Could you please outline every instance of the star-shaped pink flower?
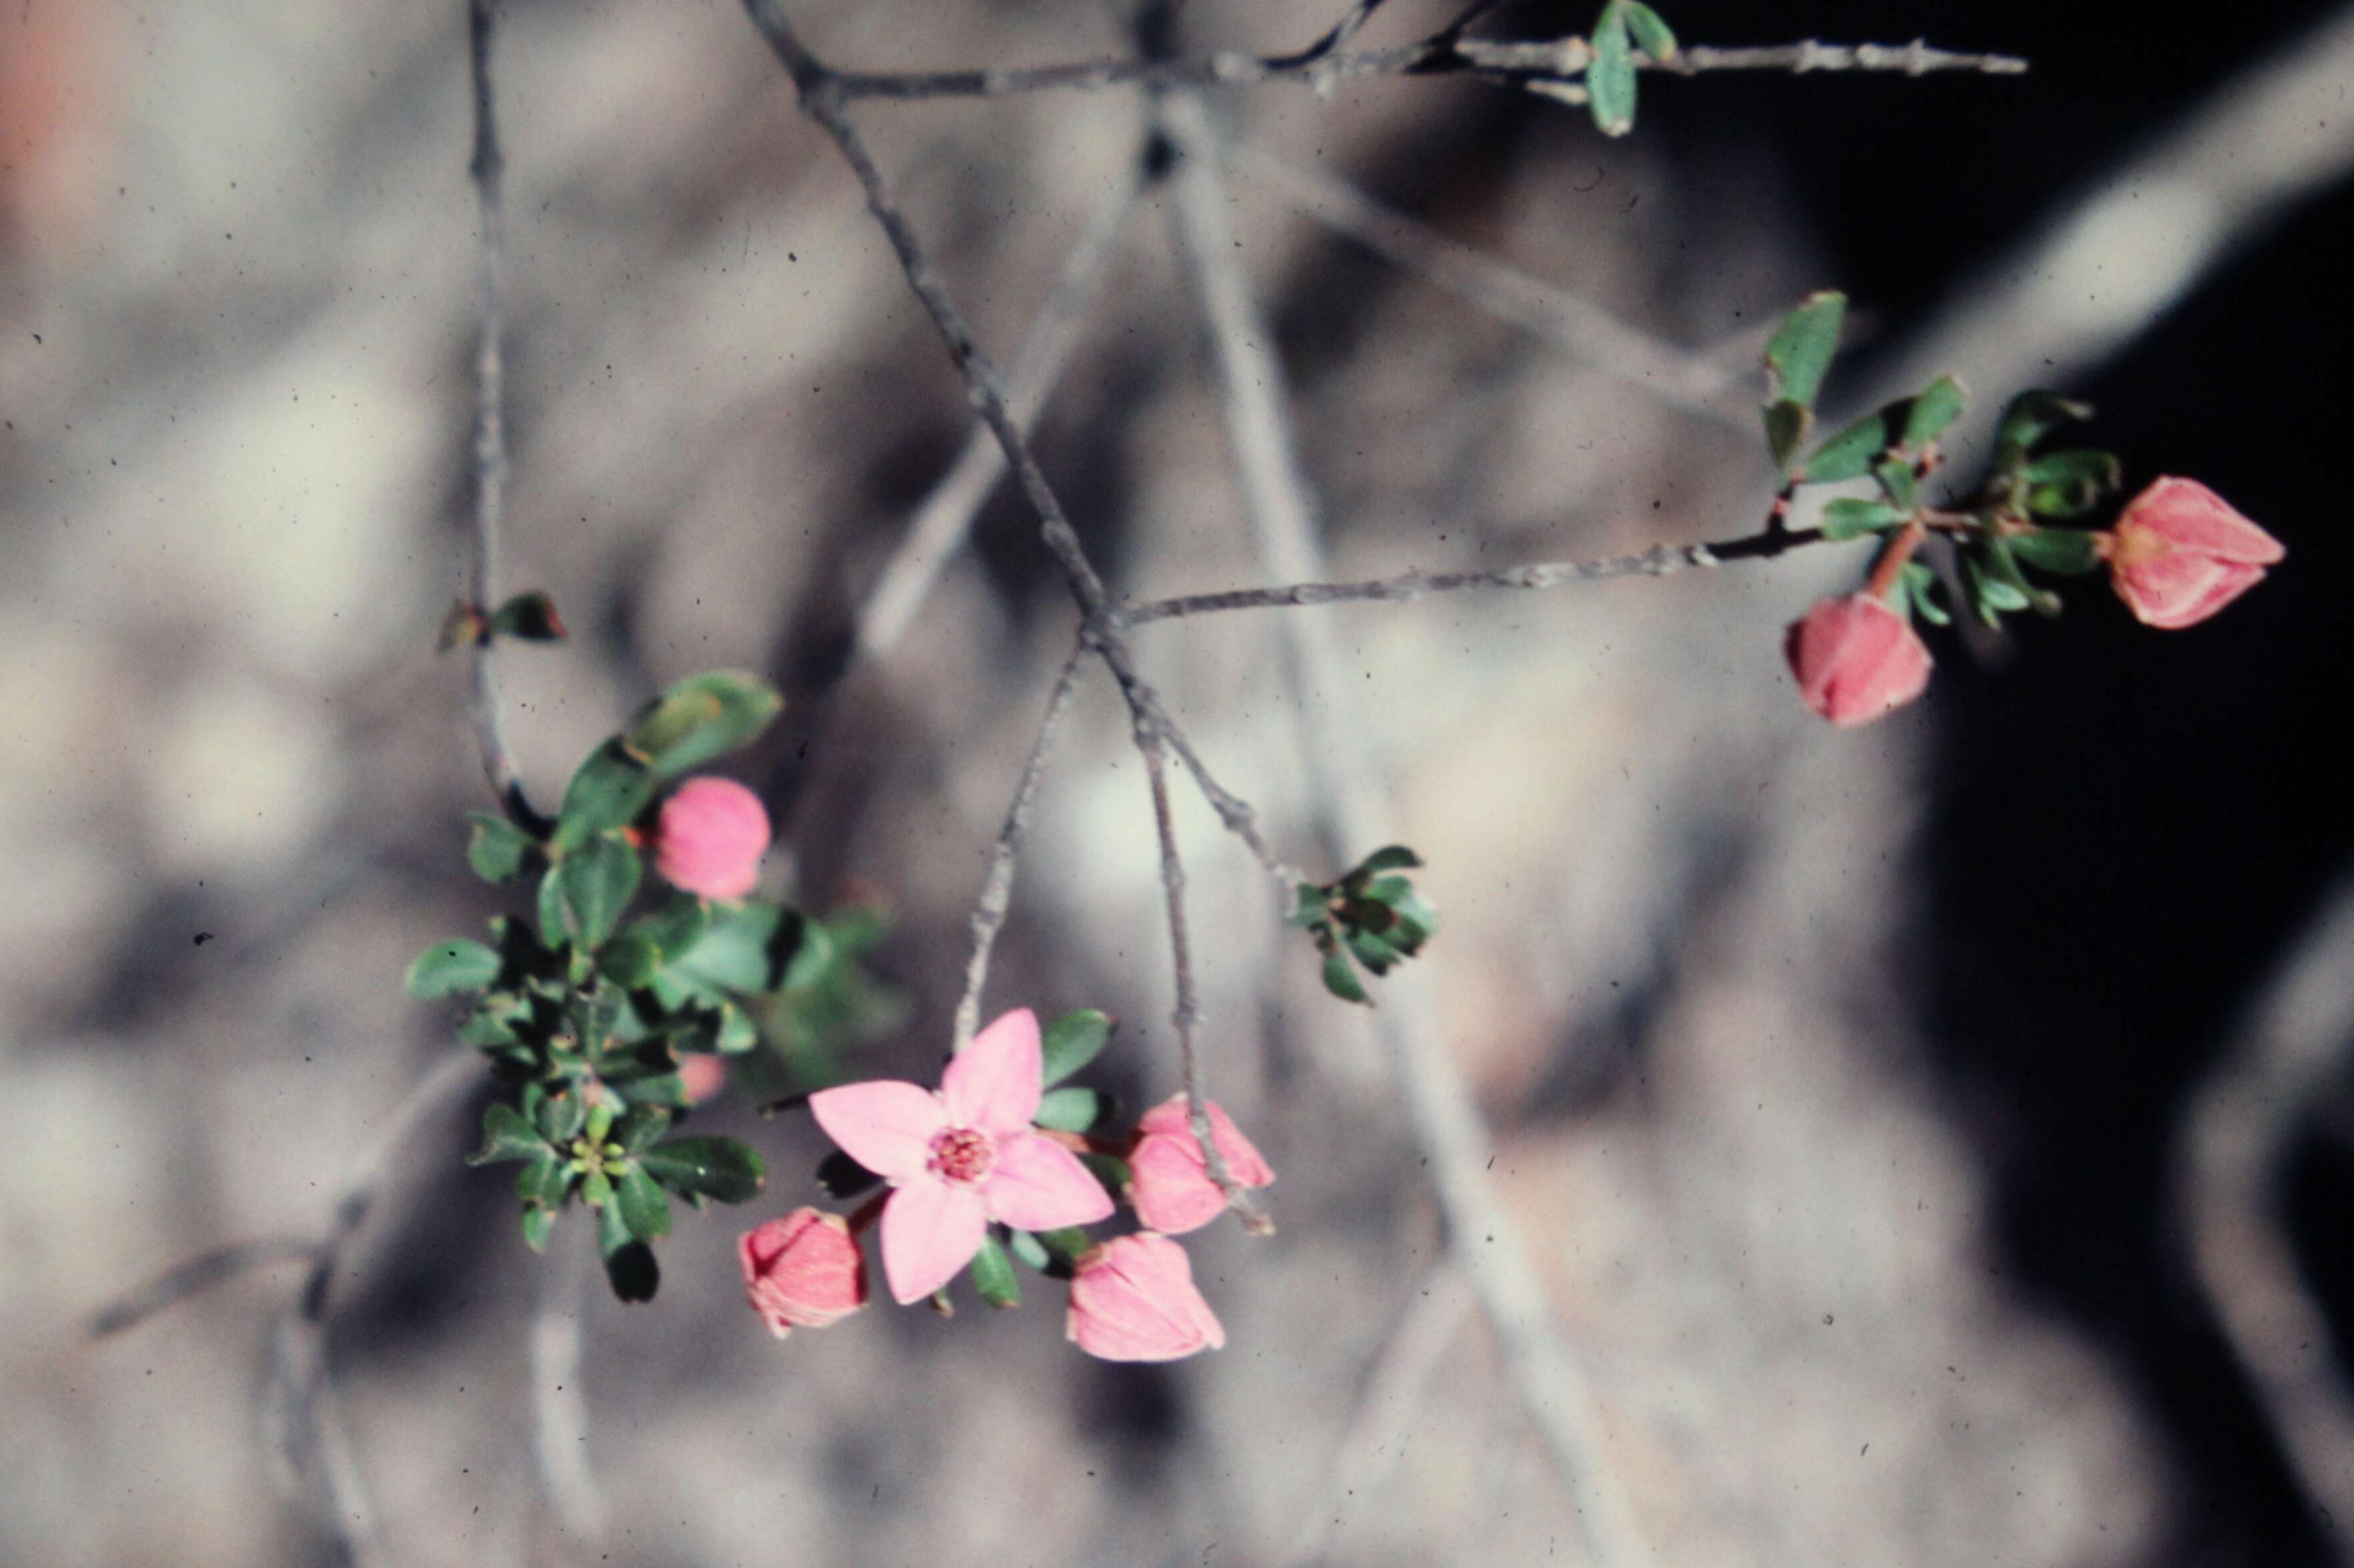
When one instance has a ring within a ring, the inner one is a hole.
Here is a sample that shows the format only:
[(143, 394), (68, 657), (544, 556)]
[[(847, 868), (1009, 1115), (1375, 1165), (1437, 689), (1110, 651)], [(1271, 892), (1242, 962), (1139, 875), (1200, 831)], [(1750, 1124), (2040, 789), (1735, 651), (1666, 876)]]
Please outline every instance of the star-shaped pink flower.
[(1032, 1128), (1042, 1097), (1041, 1033), (1035, 1014), (1024, 1008), (1000, 1016), (948, 1064), (938, 1092), (900, 1080), (873, 1080), (818, 1092), (809, 1102), (818, 1124), (854, 1160), (894, 1186), (881, 1222), (883, 1266), (894, 1298), (903, 1305), (921, 1300), (949, 1282), (981, 1247), (991, 1220), (1032, 1232), (1088, 1224), (1110, 1217), (1114, 1205), (1105, 1190), (1071, 1152)]

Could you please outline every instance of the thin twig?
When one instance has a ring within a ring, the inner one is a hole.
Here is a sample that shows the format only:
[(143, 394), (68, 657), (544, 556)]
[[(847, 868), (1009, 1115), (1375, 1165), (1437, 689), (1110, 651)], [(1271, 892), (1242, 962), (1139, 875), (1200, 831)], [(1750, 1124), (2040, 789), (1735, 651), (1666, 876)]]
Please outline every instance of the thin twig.
[[(988, 429), (975, 429), (950, 467), (919, 504), (906, 535), (870, 590), (858, 613), (855, 658), (873, 658), (889, 652), (914, 620), (922, 602), (966, 537), (972, 520), (1007, 470), (1004, 454)], [(1141, 153), (1129, 165), (1130, 175), (1096, 212), (1074, 247), (1058, 284), (1033, 321), (1012, 368), (1008, 399), (1015, 422), (1026, 435), (1033, 428), (1082, 336), (1083, 327), (1149, 177)]]
[(906, 215), (892, 198), (869, 147), (848, 116), (842, 76), (816, 59), (801, 41), (779, 0), (745, 0), (748, 14), (791, 78), (804, 114), (829, 135), (860, 183), (872, 213), (893, 249), (909, 287), (930, 316), (975, 408), (996, 439), (1039, 523), (1041, 538), (1056, 562), (1077, 605), (1089, 644), (1115, 676), (1131, 715), (1176, 750), (1225, 827), (1243, 840), (1288, 896), (1296, 878), (1258, 833), (1253, 808), (1217, 782), (1137, 668), (1106, 588), (1011, 410), (1000, 378), (921, 246)]
[[(1424, 1151), (1449, 1234), (1499, 1342), (1508, 1382), (1539, 1432), (1598, 1561), (1633, 1563), (1648, 1557), (1617, 1471), (1606, 1461), (1607, 1435), (1580, 1361), (1558, 1331), (1526, 1242), (1487, 1175), (1494, 1140), (1413, 976), (1399, 975), (1387, 983), (1376, 1021), (1416, 1140)], [(1175, 208), (1189, 269), (1210, 332), (1219, 398), (1245, 505), (1262, 559), (1270, 571), (1313, 570), (1322, 563), (1313, 501), (1291, 431), (1282, 367), (1234, 258), (1214, 130), (1198, 99), (1172, 94), (1162, 119), (1182, 159), (1174, 177)], [(1315, 620), (1287, 615), (1277, 621), (1303, 684), (1295, 695), (1306, 740), (1325, 765), (1318, 808), (1328, 853), (1340, 863), (1381, 837), (1387, 812), (1359, 729), (1339, 709), (1350, 687)]]
[(1177, 844), (1166, 777), (1165, 740), (1138, 719), (1136, 742), (1144, 758), (1159, 845), (1161, 874), (1172, 945), (1175, 1001), (1172, 1021), (1177, 1035), (1191, 1130), (1204, 1159), (1207, 1172), (1247, 1232), (1257, 1236), (1274, 1234), (1274, 1221), (1234, 1177), (1214, 1139), (1196, 1033), (1198, 1008), (1184, 905), (1185, 874)]
[(979, 1026), (981, 1001), (995, 939), (1010, 906), (1016, 861), (1026, 835), (1036, 789), (1088, 648), (1083, 639), (1075, 645), (1056, 680), (992, 853), (981, 893), (970, 921), (973, 948), (967, 965), (965, 988), (955, 1012), (951, 1050), (960, 1053), (970, 1044)]
[(1244, 145), (1238, 150), (1245, 162), (1299, 199), (1307, 215), (1500, 321), (1539, 335), (1606, 375), (1628, 382), (1675, 408), (1749, 435), (1757, 428), (1755, 408), (1727, 394), (1755, 376), (1755, 355), (1736, 366), (1714, 363), (1628, 325), (1597, 305), (1509, 266), (1376, 202), (1347, 181)]
[[(1523, 43), (1462, 38), (1452, 26), (1414, 43), (1375, 50), (1256, 57), (1229, 51), (1182, 58), (1110, 58), (1026, 68), (920, 72), (841, 71), (835, 79), (846, 99), (989, 98), (1055, 90), (1092, 90), (1114, 86), (1204, 87), (1290, 80), (1325, 89), (1338, 79), (1379, 75), (1469, 75), (1513, 86), (1575, 80), (1592, 58), (1585, 38), (1576, 36)], [(1638, 66), (1687, 76), (1724, 70), (1897, 72), (1910, 76), (1949, 71), (2005, 75), (2024, 72), (2028, 62), (2014, 56), (1950, 52), (1917, 40), (1909, 45), (1829, 45), (1804, 40), (1786, 45), (1740, 48), (1689, 48), (1666, 63), (1638, 56)]]
[(469, 0), (470, 66), (474, 132), (470, 173), (477, 194), (479, 234), (478, 339), (474, 364), (476, 400), (472, 445), (474, 495), (472, 527), (472, 550), (468, 591), (475, 626), (471, 651), (472, 717), (485, 775), (503, 809), (521, 825), (535, 829), (545, 823), (527, 798), (504, 730), (503, 705), (496, 665), (496, 641), (487, 620), (497, 608), (506, 460), (503, 411), (503, 337), (504, 319), (503, 276), (503, 154), (497, 132), (491, 57), (495, 27), (495, 0)]
[(1417, 570), (1381, 578), (1344, 582), (1309, 582), (1183, 596), (1136, 604), (1122, 609), (1122, 624), (1132, 627), (1164, 620), (1240, 609), (1298, 608), (1347, 602), (1407, 601), (1432, 594), (1485, 588), (1547, 589), (1629, 577), (1671, 575), (1683, 569), (1713, 567), (1740, 559), (1766, 559), (1802, 546), (1826, 542), (1819, 529), (1772, 529), (1729, 539), (1677, 546), (1660, 545), (1640, 552), (1577, 562), (1542, 562), (1486, 570), (1435, 573)]
[(2175, 1155), (2174, 1189), (2197, 1277), (2301, 1485), (2322, 1516), (2338, 1562), (2354, 1562), (2354, 1404), (2328, 1317), (2312, 1293), (2284, 1224), (2279, 1180), (2290, 1141), (2354, 1048), (2354, 875), (2343, 876), (2282, 965), (2193, 1105)]

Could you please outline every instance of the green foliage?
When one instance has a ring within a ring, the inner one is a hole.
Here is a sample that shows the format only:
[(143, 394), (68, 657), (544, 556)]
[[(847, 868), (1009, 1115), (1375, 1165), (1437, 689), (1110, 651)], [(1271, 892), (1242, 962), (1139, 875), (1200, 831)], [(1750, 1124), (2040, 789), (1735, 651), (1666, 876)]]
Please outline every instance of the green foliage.
[(427, 1000), (483, 990), (498, 978), (503, 968), (498, 953), (481, 943), (461, 938), (438, 944), (419, 956), (408, 971), (405, 985), (411, 997)]
[(1066, 1014), (1044, 1028), (1042, 1040), (1043, 1084), (1050, 1086), (1061, 1082), (1089, 1064), (1102, 1051), (1117, 1026), (1115, 1020), (1097, 1010), (1081, 1010)]
[(1414, 852), (1403, 846), (1387, 846), (1374, 852), (1332, 885), (1299, 885), (1288, 923), (1309, 931), (1323, 959), (1322, 978), (1328, 991), (1342, 1000), (1372, 1005), (1372, 1000), (1356, 972), (1358, 966), (1378, 977), (1417, 952), (1437, 929), (1437, 914), (1416, 892), (1409, 878), (1396, 874), (1423, 864)]
[(1625, 0), (1607, 0), (1593, 28), (1590, 40), (1592, 56), (1584, 77), (1594, 123), (1607, 136), (1625, 135), (1633, 126), (1637, 84)]
[(745, 745), (758, 736), (782, 708), (782, 698), (766, 681), (744, 672), (720, 671), (694, 675), (673, 685), (639, 713), (617, 741), (661, 779), (671, 779)]
[(985, 1302), (993, 1308), (1011, 1308), (1020, 1305), (1019, 1283), (1009, 1255), (994, 1236), (985, 1236), (970, 1265), (970, 1275), (977, 1292)]
[(1066, 1086), (1049, 1090), (1043, 1097), (1033, 1122), (1041, 1128), (1074, 1133), (1085, 1133), (1110, 1121), (1117, 1105), (1110, 1094), (1091, 1087)]

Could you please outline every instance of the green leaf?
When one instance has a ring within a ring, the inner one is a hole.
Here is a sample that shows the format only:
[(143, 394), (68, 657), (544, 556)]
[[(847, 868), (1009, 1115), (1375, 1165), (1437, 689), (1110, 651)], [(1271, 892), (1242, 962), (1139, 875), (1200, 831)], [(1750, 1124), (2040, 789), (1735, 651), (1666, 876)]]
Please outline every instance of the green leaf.
[(1312, 884), (1301, 883), (1295, 887), (1295, 907), (1287, 916), (1287, 924), (1299, 928), (1311, 928), (1321, 923), (1325, 916), (1328, 893), (1324, 887)]
[(728, 1204), (746, 1202), (758, 1193), (765, 1180), (765, 1167), (757, 1153), (740, 1141), (723, 1138), (683, 1138), (654, 1145), (637, 1158), (648, 1175), (668, 1190), (682, 1196), (708, 1197)]
[(1371, 1000), (1359, 980), (1346, 954), (1336, 949), (1327, 956), (1322, 966), (1322, 979), (1327, 991), (1344, 1001), (1372, 1005)]
[(804, 939), (806, 922), (799, 915), (769, 904), (712, 907), (701, 934), (691, 947), (670, 961), (669, 970), (691, 984), (713, 993), (753, 993), (777, 990)]
[(2068, 519), (2091, 509), (2107, 493), (2122, 486), (2122, 465), (2112, 453), (2079, 450), (2052, 453), (2030, 461), (2019, 476), (2027, 489), (2025, 500), (2029, 511), (2041, 516)]
[(1907, 452), (1917, 452), (1943, 433), (1962, 412), (1967, 402), (1967, 388), (1957, 377), (1944, 375), (1905, 404), (1905, 417), (1897, 444)]
[(642, 874), (640, 853), (617, 836), (603, 835), (588, 842), (557, 863), (553, 874), (565, 925), (578, 947), (591, 951), (603, 944), (637, 890)]
[(1378, 977), (1386, 973), (1398, 960), (1399, 956), (1394, 947), (1382, 937), (1372, 932), (1360, 929), (1350, 931), (1345, 939), (1349, 950), (1360, 963)]
[(520, 1217), (521, 1233), (526, 1244), (534, 1252), (545, 1252), (557, 1215), (552, 1208), (527, 1207), (522, 1211)]
[(1115, 1107), (1112, 1097), (1102, 1091), (1087, 1087), (1067, 1086), (1048, 1091), (1042, 1098), (1038, 1111), (1033, 1118), (1034, 1126), (1073, 1133), (1085, 1133), (1108, 1118)]
[(617, 1204), (607, 1204), (599, 1215), (599, 1245), (610, 1284), (618, 1298), (627, 1303), (652, 1300), (659, 1287), (659, 1267), (651, 1247), (632, 1234)]
[(559, 867), (552, 866), (541, 878), (536, 895), (536, 922), (541, 941), (550, 951), (564, 947), (569, 938), (566, 929), (561, 882), (559, 878)]
[(751, 741), (767, 726), (783, 706), (781, 696), (768, 683), (747, 672), (721, 671), (697, 674), (677, 683), (641, 711), (620, 738), (662, 779), (673, 778)]
[(1885, 459), (1873, 465), (1873, 475), (1892, 504), (1903, 509), (1909, 514), (1919, 504), (1918, 480), (1910, 463), (1892, 459)]
[(1832, 482), (1853, 479), (1871, 471), (1873, 462), (1887, 447), (1887, 418), (1884, 412), (1866, 415), (1821, 443), (1792, 476), (1804, 482)]
[(1766, 350), (1766, 361), (1769, 403), (1787, 401), (1810, 410), (1838, 345), (1847, 300), (1845, 294), (1829, 290), (1810, 294), (1783, 319)]
[(628, 990), (639, 990), (650, 983), (660, 964), (660, 949), (641, 923), (635, 923), (608, 942), (599, 959), (599, 970), (615, 984)]
[(1049, 1254), (1066, 1262), (1076, 1258), (1090, 1249), (1093, 1244), (1084, 1227), (1070, 1226), (1035, 1233), (1036, 1238)]
[(1632, 128), (1636, 96), (1636, 74), (1622, 0), (1609, 0), (1592, 29), (1592, 58), (1584, 76), (1594, 122), (1606, 135), (1615, 137), (1627, 133)]
[(503, 817), (485, 812), (473, 812), (468, 817), (472, 829), (468, 848), (469, 865), (486, 882), (501, 885), (519, 875), (537, 846), (533, 839)]
[(631, 755), (616, 738), (600, 745), (578, 768), (568, 785), (549, 844), (551, 853), (560, 857), (609, 832), (630, 824), (652, 800), (659, 781), (654, 772), (640, 758)]
[(1114, 1199), (1118, 1199), (1132, 1179), (1132, 1170), (1126, 1160), (1089, 1150), (1079, 1152), (1076, 1157)]
[(713, 908), (698, 895), (680, 890), (672, 892), (654, 911), (632, 923), (631, 929), (642, 932), (663, 959), (675, 958), (691, 950), (707, 927)]
[(469, 1165), (480, 1165), (512, 1160), (532, 1160), (551, 1154), (548, 1143), (514, 1106), (495, 1101), (484, 1112), (484, 1140), (481, 1149), (468, 1159)]
[(1018, 1307), (1020, 1300), (1019, 1283), (1009, 1256), (994, 1237), (985, 1235), (970, 1264), (971, 1279), (979, 1295), (990, 1306), (1000, 1308)]
[(490, 631), (527, 641), (561, 641), (567, 632), (547, 593), (535, 590), (518, 594), (508, 599), (490, 617)]
[(2018, 395), (2007, 407), (1999, 423), (1997, 469), (2013, 468), (2033, 446), (2062, 423), (2088, 421), (2094, 411), (2090, 404), (2065, 398), (2044, 390), (2031, 390)]
[(1770, 457), (1777, 471), (1787, 474), (1790, 473), (1792, 461), (1806, 440), (1814, 422), (1812, 411), (1804, 405), (1787, 399), (1770, 401), (1764, 409), (1764, 421)]
[(428, 949), (411, 966), (405, 980), (410, 996), (422, 1000), (482, 991), (497, 980), (504, 965), (497, 952), (478, 941), (453, 938)]
[(1975, 612), (1982, 622), (1989, 627), (1999, 626), (2000, 613), (2017, 611), (2029, 608), (2027, 596), (2009, 584), (1991, 577), (1976, 552), (1962, 556), (1961, 566), (1964, 583)]
[(601, 1169), (590, 1168), (580, 1178), (580, 1190), (583, 1200), (593, 1208), (610, 1209), (613, 1205), (614, 1192), (610, 1175)]
[(1678, 52), (1678, 44), (1673, 33), (1655, 10), (1639, 0), (1622, 0), (1622, 8), (1627, 25), (1637, 45), (1654, 60), (1664, 61), (1672, 59)]
[(1825, 540), (1844, 541), (1903, 524), (1911, 515), (1910, 512), (1880, 501), (1847, 498), (1830, 500), (1823, 509), (1821, 531)]
[(516, 1191), (519, 1201), (527, 1206), (538, 1206), (553, 1212), (562, 1207), (569, 1194), (574, 1177), (566, 1161), (555, 1150), (544, 1148), (517, 1175)]
[(642, 1241), (653, 1242), (668, 1233), (671, 1223), (670, 1202), (640, 1164), (631, 1164), (625, 1169), (615, 1187), (617, 1207), (631, 1234)]
[(2088, 531), (2068, 529), (2041, 529), (2009, 537), (2009, 547), (2019, 560), (2040, 570), (2061, 576), (2082, 575), (2098, 570), (2102, 563), (2097, 546), (2097, 535)]
[(1933, 625), (1942, 627), (1951, 624), (1951, 616), (1935, 598), (1939, 587), (1935, 572), (1928, 565), (1912, 560), (1901, 568), (1900, 582), (1910, 600), (1914, 610)]
[(1361, 883), (1381, 874), (1398, 870), (1419, 868), (1425, 863), (1414, 850), (1405, 845), (1387, 845), (1367, 855), (1353, 868), (1345, 880), (1355, 883)]
[(1046, 1028), (1042, 1037), (1043, 1085), (1055, 1085), (1088, 1065), (1103, 1050), (1117, 1024), (1110, 1016), (1097, 1010), (1079, 1010), (1063, 1015)]
[(579, 1135), (585, 1123), (587, 1111), (582, 1095), (577, 1088), (567, 1088), (559, 1092), (543, 1094), (530, 1118), (549, 1143), (562, 1146)]
[(1013, 1256), (1034, 1270), (1045, 1273), (1053, 1265), (1053, 1257), (1038, 1237), (1024, 1230), (1013, 1229), (1009, 1232), (1008, 1245)]
[(2014, 593), (2030, 608), (2045, 616), (2056, 615), (2060, 609), (2058, 596), (2035, 586), (2022, 572), (2007, 537), (1999, 536), (1985, 541), (1983, 547), (1989, 577), (1997, 583)]

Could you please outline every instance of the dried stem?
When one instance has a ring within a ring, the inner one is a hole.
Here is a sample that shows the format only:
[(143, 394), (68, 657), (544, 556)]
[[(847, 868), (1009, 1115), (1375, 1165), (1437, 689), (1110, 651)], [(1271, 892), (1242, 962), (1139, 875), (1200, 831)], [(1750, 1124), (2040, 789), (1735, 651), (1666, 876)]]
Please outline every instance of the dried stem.
[(503, 809), (519, 824), (536, 831), (546, 821), (531, 806), (504, 732), (502, 698), (496, 665), (497, 643), (487, 620), (496, 609), (507, 461), (503, 415), (504, 248), (503, 155), (496, 126), (491, 57), (495, 27), (495, 0), (469, 0), (470, 65), (474, 134), (469, 171), (477, 194), (479, 235), (478, 336), (474, 366), (476, 399), (472, 445), (474, 496), (468, 597), (476, 626), (471, 651), (472, 717), (485, 775)]
[(1010, 906), (1016, 861), (1025, 838), (1036, 790), (1064, 714), (1072, 696), (1087, 647), (1082, 639), (1065, 662), (1047, 705), (991, 858), (981, 895), (970, 921), (974, 947), (967, 965), (965, 989), (955, 1012), (951, 1050), (960, 1053), (970, 1044), (979, 1026), (981, 1002), (993, 946)]
[[(1632, 1563), (1649, 1558), (1617, 1471), (1606, 1462), (1607, 1436), (1578, 1358), (1558, 1331), (1527, 1244), (1486, 1173), (1495, 1144), (1420, 989), (1408, 975), (1388, 984), (1376, 1021), (1415, 1139), (1423, 1150), (1451, 1239), (1501, 1350), (1508, 1382), (1542, 1436), (1597, 1561)], [(1235, 263), (1214, 132), (1198, 99), (1172, 94), (1162, 119), (1182, 157), (1174, 183), (1176, 215), (1191, 275), (1210, 332), (1219, 398), (1245, 505), (1264, 564), (1273, 570), (1321, 565), (1315, 507), (1290, 428), (1282, 367), (1270, 347), (1272, 339)], [(1288, 644), (1287, 665), (1302, 683), (1295, 696), (1307, 742), (1326, 769), (1318, 809), (1328, 852), (1338, 863), (1380, 838), (1386, 810), (1359, 730), (1338, 709), (1351, 685), (1312, 620), (1286, 616), (1277, 625)]]
[[(1350, 53), (1314, 47), (1293, 55), (1259, 57), (1226, 52), (1181, 58), (1111, 58), (1027, 68), (921, 72), (841, 72), (835, 79), (843, 98), (908, 100), (994, 97), (1055, 90), (1093, 90), (1124, 84), (1158, 88), (1243, 85), (1288, 79), (1324, 90), (1340, 79), (1377, 75), (1467, 75), (1511, 86), (1575, 81), (1592, 57), (1585, 39), (1576, 36), (1531, 42), (1495, 42), (1461, 37), (1467, 18), (1412, 44)], [(1913, 76), (1950, 70), (2005, 75), (2026, 71), (2028, 62), (2014, 56), (1950, 52), (1917, 40), (1908, 45), (1829, 45), (1804, 40), (1786, 45), (1733, 48), (1692, 47), (1665, 63), (1638, 56), (1638, 66), (1686, 76), (1723, 71), (1893, 72)]]
[(1172, 945), (1175, 1001), (1172, 1020), (1178, 1037), (1190, 1128), (1203, 1154), (1208, 1173), (1250, 1234), (1269, 1235), (1276, 1230), (1272, 1219), (1233, 1176), (1214, 1137), (1196, 1035), (1198, 1010), (1184, 906), (1185, 874), (1177, 845), (1166, 777), (1166, 750), (1163, 738), (1138, 720), (1136, 740), (1145, 762), (1159, 845), (1161, 874)]

